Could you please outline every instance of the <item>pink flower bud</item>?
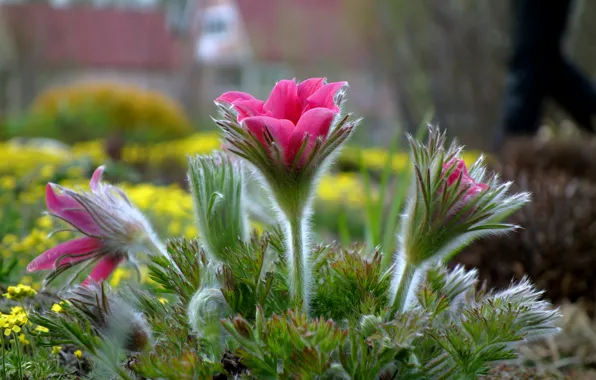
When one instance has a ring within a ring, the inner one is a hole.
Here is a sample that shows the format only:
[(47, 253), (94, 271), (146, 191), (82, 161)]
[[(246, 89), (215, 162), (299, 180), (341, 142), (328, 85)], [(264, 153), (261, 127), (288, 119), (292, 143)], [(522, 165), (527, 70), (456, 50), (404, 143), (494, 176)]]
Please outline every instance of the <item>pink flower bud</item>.
[(461, 187), (465, 187), (468, 189), (463, 197), (462, 201), (466, 202), (483, 191), (487, 190), (489, 186), (485, 184), (475, 182), (473, 178), (469, 174), (464, 160), (454, 157), (448, 162), (443, 164), (443, 173), (448, 172), (454, 165), (455, 167), (451, 173), (447, 178), (446, 182), (448, 187), (454, 186), (459, 182)]

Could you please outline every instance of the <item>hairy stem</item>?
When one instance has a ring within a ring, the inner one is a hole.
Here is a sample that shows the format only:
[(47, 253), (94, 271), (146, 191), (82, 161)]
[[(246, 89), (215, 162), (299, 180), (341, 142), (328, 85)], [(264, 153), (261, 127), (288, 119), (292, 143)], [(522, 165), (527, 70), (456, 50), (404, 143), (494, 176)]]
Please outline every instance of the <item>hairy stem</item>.
[(286, 248), (289, 270), (290, 284), (289, 282), (291, 296), (296, 304), (300, 304), (303, 310), (308, 311), (309, 295), (308, 282), (309, 274), (307, 238), (306, 233), (303, 227), (304, 220), (299, 213), (299, 217), (289, 218), (286, 234)]
[(395, 296), (392, 302), (391, 313), (391, 317), (397, 313), (403, 313), (409, 308), (415, 296), (415, 293), (419, 284), (422, 279), (422, 275), (423, 269), (408, 262), (403, 256), (399, 256), (396, 261), (393, 283), (394, 281)]

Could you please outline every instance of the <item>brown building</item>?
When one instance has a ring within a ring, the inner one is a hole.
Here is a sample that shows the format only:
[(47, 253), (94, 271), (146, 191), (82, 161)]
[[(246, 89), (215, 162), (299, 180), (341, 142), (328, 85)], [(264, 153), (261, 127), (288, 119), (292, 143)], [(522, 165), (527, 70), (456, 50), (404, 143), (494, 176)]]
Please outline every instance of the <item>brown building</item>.
[[(157, 10), (135, 10), (85, 7), (54, 8), (43, 4), (19, 4), (0, 6), (0, 42), (4, 33), (4, 44), (11, 53), (8, 59), (0, 60), (0, 89), (5, 103), (0, 108), (15, 112), (25, 109), (40, 91), (50, 86), (80, 81), (113, 80), (128, 82), (147, 88), (161, 91), (177, 98), (181, 92), (181, 81), (177, 74), (181, 65), (181, 44), (178, 38), (168, 29), (164, 13)], [(2, 82), (2, 71), (6, 74)]]

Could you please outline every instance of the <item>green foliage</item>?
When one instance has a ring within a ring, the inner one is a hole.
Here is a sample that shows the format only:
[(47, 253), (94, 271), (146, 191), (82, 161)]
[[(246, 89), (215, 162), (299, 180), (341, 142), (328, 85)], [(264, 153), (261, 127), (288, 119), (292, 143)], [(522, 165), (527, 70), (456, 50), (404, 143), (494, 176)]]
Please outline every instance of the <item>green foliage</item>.
[(275, 247), (275, 243), (271, 244), (272, 234), (267, 233), (261, 239), (254, 235), (248, 243), (244, 243), (234, 252), (227, 252), (228, 260), (219, 273), (218, 277), (223, 295), (227, 303), (235, 314), (240, 314), (250, 319), (257, 306), (263, 308), (267, 314), (279, 313), (297, 305), (292, 305), (288, 296), (287, 275), (283, 259), (279, 254), (279, 246)]
[[(18, 261), (16, 258), (6, 259), (0, 257), (0, 284), (8, 284), (10, 283), (9, 279), (13, 276), (13, 272), (17, 267)], [(4, 287), (0, 286), (0, 290)]]
[(405, 373), (415, 370), (415, 366), (408, 365), (408, 359), (411, 355), (411, 349), (415, 339), (422, 335), (426, 327), (425, 313), (415, 310), (401, 315), (390, 321), (386, 322), (374, 315), (363, 316), (360, 328), (350, 326), (349, 342), (344, 349), (340, 351), (340, 361), (347, 379), (368, 379), (380, 377), (384, 374), (390, 374), (388, 378), (394, 378), (399, 371), (400, 378), (405, 378)]
[[(98, 331), (97, 318), (104, 318), (98, 313), (93, 314), (86, 305), (68, 302), (60, 302), (61, 312), (31, 313), (29, 317), (31, 321), (48, 329), (48, 332), (43, 334), (44, 339), (40, 341), (40, 345), (53, 346), (67, 344), (72, 344), (85, 350), (94, 360), (97, 367), (103, 368), (112, 374), (117, 375), (124, 379), (133, 379), (134, 377), (120, 365), (125, 357), (125, 353), (116, 336), (103, 335)], [(98, 297), (96, 306), (101, 306), (102, 302)]]
[(150, 277), (156, 282), (163, 287), (164, 291), (179, 296), (184, 304), (188, 305), (194, 293), (207, 279), (205, 279), (206, 268), (208, 261), (204, 252), (197, 240), (176, 239), (168, 241), (167, 250), (170, 258), (159, 256), (152, 256), (149, 268)]
[[(177, 350), (170, 344), (164, 344), (155, 348), (153, 352), (140, 358), (134, 363), (132, 367), (137, 374), (146, 378), (154, 378), (174, 380), (212, 379), (214, 376), (223, 372), (223, 367), (220, 363), (216, 363), (207, 361), (198, 354), (196, 350), (189, 349), (183, 350)], [(176, 355), (172, 354), (177, 351), (181, 351)]]
[(390, 274), (382, 270), (381, 265), (382, 254), (378, 250), (370, 253), (364, 247), (356, 247), (349, 249), (343, 249), (339, 247), (321, 246), (313, 254), (314, 281), (322, 286), (317, 286), (312, 302), (313, 314), (318, 315), (338, 321), (359, 319), (364, 314), (380, 314), (388, 303), (387, 293), (390, 283)]
[(224, 371), (218, 360), (214, 361), (210, 358), (209, 345), (193, 336), (190, 330), (186, 316), (186, 307), (183, 303), (181, 297), (175, 301), (162, 303), (150, 294), (142, 292), (135, 292), (140, 308), (145, 314), (153, 332), (155, 344), (152, 350), (146, 351), (133, 358), (131, 368), (135, 373), (146, 378), (181, 379), (210, 379), (214, 375), (219, 374)]
[(297, 311), (288, 311), (279, 316), (275, 315), (265, 320), (262, 308), (257, 308), (254, 325), (239, 317), (224, 322), (224, 327), (240, 346), (237, 352), (243, 364), (247, 366), (253, 376), (264, 379), (287, 378), (313, 378), (326, 374), (329, 370), (334, 360), (334, 353), (344, 341), (347, 335), (347, 331), (340, 328), (331, 320), (317, 319), (310, 319), (304, 313)]
[[(169, 379), (237, 378), (258, 379), (472, 379), (487, 373), (494, 362), (516, 357), (515, 347), (522, 342), (554, 334), (559, 316), (526, 279), (500, 292), (488, 292), (478, 288), (477, 272), (459, 267), (449, 270), (435, 261), (419, 267), (400, 256), (355, 244), (346, 249), (333, 245), (321, 244), (305, 253), (301, 265), (308, 266), (312, 277), (306, 284), (313, 290), (310, 304), (291, 296), (290, 270), (297, 257), (287, 254), (294, 232), (271, 226), (259, 236), (255, 233), (247, 241), (201, 222), (199, 234), (227, 234), (217, 255), (207, 254), (211, 238), (196, 240), (177, 239), (169, 241), (164, 256), (150, 258), (149, 275), (157, 284), (157, 292), (167, 299), (131, 286), (118, 292), (108, 291), (104, 284), (76, 287), (61, 296), (67, 301), (53, 311), (31, 314), (31, 321), (49, 330), (39, 339), (40, 345), (72, 344), (83, 349), (94, 360), (90, 378), (120, 377), (126, 379), (158, 378)], [(428, 148), (416, 146), (415, 161), (428, 164), (425, 170), (416, 167), (416, 183), (421, 194), (414, 222), (433, 221), (440, 214), (426, 215), (420, 210), (432, 210), (426, 201), (439, 191), (443, 156), (430, 166), (438, 152), (434, 133)], [(497, 205), (489, 206), (494, 197), (484, 204), (471, 200), (481, 212), (504, 211)], [(216, 189), (210, 189), (199, 203), (206, 200), (207, 210), (214, 208)], [(401, 284), (406, 284), (407, 301), (393, 308)], [(221, 208), (233, 207), (241, 219), (249, 212), (236, 201)], [(445, 239), (440, 229), (431, 229), (424, 238)], [(400, 282), (395, 273), (410, 273), (411, 268), (418, 275), (415, 282), (405, 274)], [(482, 178), (482, 169), (475, 165), (469, 172)], [(311, 237), (308, 223), (303, 223), (304, 236)], [(193, 179), (195, 187), (203, 186), (199, 176)], [(492, 182), (497, 193), (506, 191)], [(406, 232), (421, 232), (410, 225)], [(419, 241), (433, 248), (433, 241)], [(385, 211), (376, 205), (374, 211)]]

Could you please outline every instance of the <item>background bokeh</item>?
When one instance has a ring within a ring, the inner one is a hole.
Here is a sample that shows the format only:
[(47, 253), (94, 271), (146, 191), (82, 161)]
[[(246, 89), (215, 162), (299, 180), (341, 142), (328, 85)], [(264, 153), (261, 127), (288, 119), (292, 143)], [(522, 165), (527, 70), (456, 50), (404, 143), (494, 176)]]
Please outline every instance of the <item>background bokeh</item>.
[[(421, 127), (430, 120), (467, 145), (466, 161), (470, 163), (484, 153), (490, 169), (497, 170), (519, 190), (531, 191), (535, 201), (511, 219), (525, 228), (509, 236), (482, 241), (465, 250), (456, 261), (479, 268), (482, 278), (497, 288), (528, 274), (555, 303), (572, 302), (592, 314), (596, 297), (596, 188), (594, 139), (580, 134), (562, 111), (549, 102), (538, 135), (504, 151), (492, 151), (493, 137), (501, 126), (510, 42), (510, 1), (442, 0), (121, 0), (0, 0), (0, 294), (10, 284), (31, 284), (39, 290), (42, 277), (25, 273), (25, 264), (48, 248), (71, 237), (67, 234), (47, 235), (61, 226), (43, 213), (46, 182), (86, 188), (90, 174), (98, 165), (107, 164), (106, 179), (120, 184), (137, 206), (148, 215), (161, 238), (197, 235), (191, 200), (185, 184), (187, 155), (207, 154), (222, 147), (218, 132), (210, 117), (217, 115), (213, 99), (225, 91), (240, 90), (264, 98), (278, 79), (320, 76), (350, 82), (345, 109), (363, 119), (362, 124), (318, 189), (314, 226), (322, 239), (347, 244), (355, 240), (392, 250), (410, 174), (404, 132), (423, 135)], [(577, 0), (564, 46), (572, 59), (592, 78), (596, 77), (596, 2)], [(123, 266), (110, 279), (114, 285), (135, 274)], [(596, 344), (581, 340), (582, 353), (596, 351)], [(575, 355), (580, 344), (566, 342), (565, 349)], [(581, 359), (594, 366), (596, 354)]]

